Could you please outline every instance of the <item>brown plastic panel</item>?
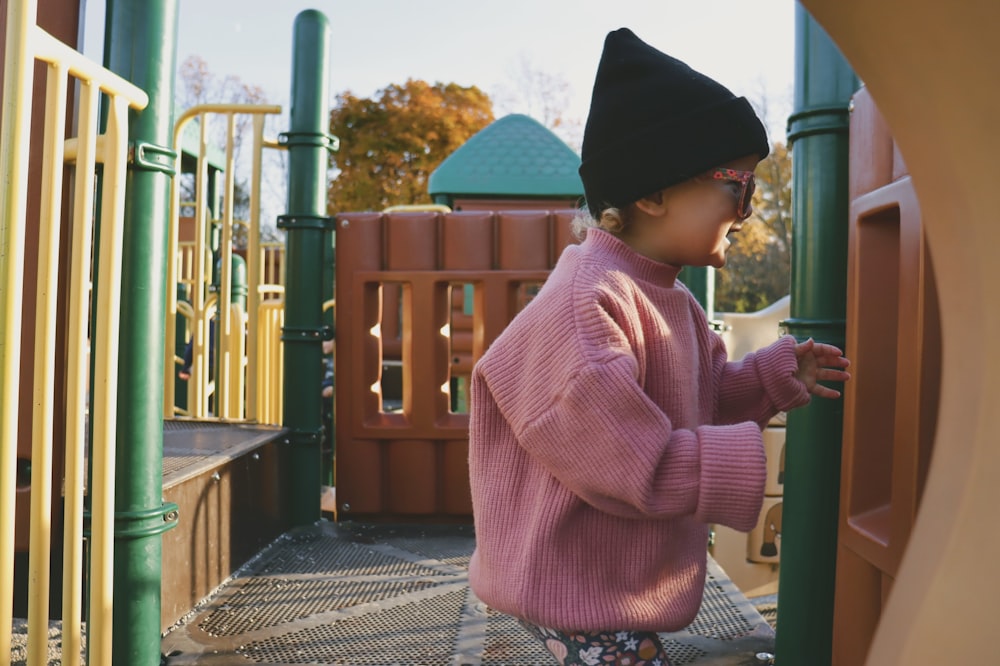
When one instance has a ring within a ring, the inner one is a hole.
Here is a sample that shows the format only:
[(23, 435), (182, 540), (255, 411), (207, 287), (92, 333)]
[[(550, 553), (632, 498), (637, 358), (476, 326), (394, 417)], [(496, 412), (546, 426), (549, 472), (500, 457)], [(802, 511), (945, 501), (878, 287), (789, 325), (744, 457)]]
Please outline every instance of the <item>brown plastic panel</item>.
[(385, 232), (385, 269), (390, 270), (433, 270), (438, 267), (437, 247), (438, 237), (437, 230), (438, 214), (429, 212), (421, 213), (398, 213), (384, 216)]
[(834, 638), (832, 648), (832, 663), (841, 666), (861, 666), (864, 662), (883, 607), (883, 572), (849, 548), (842, 545), (838, 548), (836, 575), (836, 594), (834, 604)]
[(487, 271), (494, 267), (493, 244), (485, 241), (492, 239), (494, 226), (493, 214), (486, 212), (477, 212), (473, 213), (454, 213), (444, 216), (442, 224), (443, 236), (442, 268), (449, 270), (464, 270)]
[(511, 270), (547, 270), (551, 267), (549, 214), (534, 211), (524, 212), (507, 211), (499, 215), (497, 222), (498, 238), (498, 251), (497, 262), (499, 268)]
[(858, 155), (860, 160), (864, 160), (864, 168), (856, 168), (852, 161), (849, 173), (849, 191), (851, 200), (893, 181), (894, 143), (887, 124), (872, 101), (870, 94), (865, 87), (854, 95), (850, 121), (850, 149), (853, 155)]
[(851, 195), (848, 266), (847, 353), (852, 359), (852, 381), (845, 387), (842, 474), (834, 621), (834, 665), (863, 663), (906, 547), (920, 502), (933, 446), (940, 378), (941, 350), (940, 321), (933, 271), (922, 228), (920, 208), (902, 158), (870, 96), (863, 89), (855, 98), (851, 122)]
[(385, 442), (385, 461), (388, 484), (386, 502), (388, 512), (395, 514), (437, 514), (437, 492), (439, 468), (437, 461), (437, 444), (431, 440), (414, 440), (398, 439)]
[[(337, 313), (336, 478), (339, 518), (419, 519), (472, 517), (467, 464), (468, 415), (451, 411), (452, 379), (469, 375), (472, 365), (531, 296), (527, 286), (543, 283), (565, 243), (573, 242), (568, 228), (571, 212), (508, 211), (448, 213), (348, 213), (337, 216)], [(402, 365), (402, 407), (394, 411), (385, 408), (381, 390), (382, 362), (397, 357)], [(464, 313), (466, 284), (472, 287), (473, 314)]]

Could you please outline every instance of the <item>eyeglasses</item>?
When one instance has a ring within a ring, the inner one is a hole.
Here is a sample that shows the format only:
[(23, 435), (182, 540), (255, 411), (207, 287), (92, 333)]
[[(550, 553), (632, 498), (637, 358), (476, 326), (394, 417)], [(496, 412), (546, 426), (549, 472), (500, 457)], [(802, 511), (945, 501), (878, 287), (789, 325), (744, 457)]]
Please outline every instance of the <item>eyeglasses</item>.
[(737, 201), (737, 216), (740, 221), (747, 219), (752, 213), (752, 199), (755, 189), (755, 176), (753, 171), (743, 171), (726, 168), (718, 168), (711, 171), (710, 174), (713, 179), (739, 183), (741, 187)]

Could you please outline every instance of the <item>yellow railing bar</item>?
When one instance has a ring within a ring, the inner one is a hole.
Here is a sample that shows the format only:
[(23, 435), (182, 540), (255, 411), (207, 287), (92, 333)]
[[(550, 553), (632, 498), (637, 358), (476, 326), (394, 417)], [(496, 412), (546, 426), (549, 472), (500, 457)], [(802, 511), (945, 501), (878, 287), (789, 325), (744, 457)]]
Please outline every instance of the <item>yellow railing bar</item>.
[(247, 316), (246, 339), (246, 348), (249, 352), (247, 359), (246, 377), (250, 378), (246, 387), (245, 417), (252, 422), (257, 420), (257, 382), (253, 380), (258, 370), (258, 356), (255, 352), (258, 342), (258, 310), (260, 295), (257, 287), (262, 281), (262, 267), (260, 259), (260, 205), (262, 170), (264, 116), (258, 114), (253, 117), (253, 142), (247, 259), (247, 283), (248, 287), (246, 307)]
[(238, 361), (232, 358), (232, 337), (234, 333), (230, 314), (232, 299), (232, 277), (231, 272), (235, 182), (235, 114), (229, 113), (227, 117), (223, 214), (219, 248), (220, 252), (218, 321), (216, 333), (218, 340), (218, 351), (216, 383), (216, 404), (218, 415), (225, 419), (239, 419), (241, 415), (232, 413), (232, 404), (229, 399), (232, 387), (230, 383), (233, 373), (233, 365)]
[[(31, 470), (31, 482), (28, 585), (31, 592), (28, 598), (28, 627), (47, 626), (49, 613), (52, 488), (53, 457), (52, 453), (55, 391), (55, 359), (52, 352), (56, 346), (60, 225), (63, 179), (64, 120), (66, 115), (65, 69), (60, 62), (48, 67), (42, 158), (44, 165), (58, 165), (59, 168), (43, 169), (39, 223), (35, 330)], [(27, 660), (29, 664), (42, 663), (47, 653), (47, 632), (31, 631), (28, 638)]]
[(27, 198), (29, 143), (28, 129), (30, 125), (33, 67), (29, 39), (36, 20), (37, 3), (30, 0), (25, 2), (8, 2), (2, 102), (2, 123), (0, 127), (0, 178), (4, 179), (0, 192), (0, 665), (9, 666), (10, 662), (13, 591), (18, 408), (18, 394), (20, 363), (20, 348), (17, 342), (20, 338), (22, 313), (20, 287), (22, 283), (24, 248), (23, 228)]
[(279, 241), (269, 241), (260, 243), (260, 249), (259, 253), (261, 265), (265, 275), (272, 275), (274, 280), (273, 284), (281, 286), (285, 284), (285, 265), (284, 260), (285, 248), (283, 243)]
[(281, 381), (283, 374), (283, 359), (281, 333), (284, 316), (284, 299), (270, 299), (262, 301), (259, 307), (260, 312), (259, 321), (259, 344), (256, 351), (250, 350), (251, 354), (256, 353), (259, 359), (257, 376), (254, 380), (258, 385), (259, 411), (258, 418), (260, 422), (277, 424), (282, 422), (283, 408), (283, 399)]
[[(95, 169), (97, 150), (97, 132), (85, 132), (77, 143), (72, 230), (72, 254), (68, 295), (67, 350), (66, 440), (64, 504), (63, 662), (64, 666), (78, 663), (82, 642), (79, 619), (82, 615), (82, 581), (79, 572), (83, 570), (83, 530), (87, 396), (89, 375), (88, 342), (87, 338), (91, 282), (90, 268), (91, 262)], [(81, 81), (78, 124), (82, 128), (97, 128), (100, 96), (96, 86)]]
[(110, 664), (112, 655), (113, 546), (116, 434), (118, 347), (120, 323), (120, 295), (123, 248), (124, 194), (128, 143), (127, 130), (127, 103), (122, 97), (111, 98), (106, 134), (113, 147), (104, 157), (100, 243), (96, 301), (96, 311), (103, 314), (94, 323), (93, 346), (95, 358), (94, 373), (92, 464), (93, 486), (88, 490), (91, 496), (93, 565), (91, 569), (88, 645), (91, 659), (95, 664)]
[(246, 317), (242, 306), (237, 303), (232, 303), (229, 309), (230, 328), (234, 333), (229, 336), (228, 351), (231, 364), (228, 376), (222, 378), (228, 392), (224, 395), (228, 405), (228, 411), (224, 418), (232, 420), (244, 420), (244, 401), (245, 383), (244, 360), (246, 356), (246, 338), (242, 333), (246, 323)]

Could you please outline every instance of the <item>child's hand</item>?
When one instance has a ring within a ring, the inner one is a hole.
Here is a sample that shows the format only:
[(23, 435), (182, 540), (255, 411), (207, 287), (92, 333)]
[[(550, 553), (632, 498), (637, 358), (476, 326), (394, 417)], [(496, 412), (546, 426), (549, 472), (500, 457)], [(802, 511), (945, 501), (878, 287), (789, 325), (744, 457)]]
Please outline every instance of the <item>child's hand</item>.
[(842, 369), (850, 366), (850, 361), (843, 356), (843, 352), (835, 346), (816, 342), (810, 338), (804, 342), (795, 345), (795, 351), (798, 362), (798, 366), (795, 377), (804, 383), (809, 393), (820, 397), (833, 399), (841, 396), (840, 392), (818, 383), (820, 381), (844, 382), (850, 379), (850, 374)]

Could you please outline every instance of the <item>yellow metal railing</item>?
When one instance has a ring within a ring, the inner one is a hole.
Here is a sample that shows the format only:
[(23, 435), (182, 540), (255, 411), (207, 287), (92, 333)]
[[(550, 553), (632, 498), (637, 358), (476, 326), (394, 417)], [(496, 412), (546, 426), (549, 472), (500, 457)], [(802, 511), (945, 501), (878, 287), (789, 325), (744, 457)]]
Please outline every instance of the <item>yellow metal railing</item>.
[[(256, 388), (257, 404), (257, 418), (261, 423), (282, 424), (283, 412), (283, 395), (282, 391), (283, 365), (283, 345), (281, 337), (284, 320), (284, 298), (269, 298), (261, 302), (257, 321), (256, 372), (253, 380)], [(269, 288), (272, 293), (283, 294), (281, 288)]]
[[(8, 2), (0, 160), (3, 186), (0, 190), (0, 665), (10, 664), (12, 609), (20, 348), (25, 252), (24, 248), (34, 60), (47, 62), (39, 233), (32, 429), (27, 663), (31, 666), (47, 664), (54, 416), (62, 397), (55, 395), (56, 321), (64, 163), (75, 163), (66, 358), (64, 519), (63, 590), (63, 664), (79, 664), (81, 641), (83, 547), (84, 455), (88, 383), (88, 334), (93, 343), (92, 447), (90, 595), (88, 636), (90, 664), (111, 664), (114, 465), (115, 461), (118, 345), (126, 167), (128, 156), (128, 107), (143, 109), (149, 101), (145, 93), (52, 37), (36, 25), (37, 3), (30, 1)], [(95, 252), (98, 292), (90, 295), (95, 173), (96, 163), (102, 163), (100, 243)], [(78, 137), (66, 139), (67, 88), (73, 78), (79, 85)], [(98, 109), (102, 92), (108, 97), (107, 130), (98, 136)], [(103, 316), (89, 322), (90, 296)]]
[[(263, 137), (265, 116), (282, 112), (280, 105), (206, 104), (186, 110), (175, 124), (174, 144), (178, 151), (178, 174), (181, 138), (188, 123), (197, 120), (200, 132), (199, 151), (195, 176), (194, 221), (194, 250), (182, 249), (177, 239), (181, 205), (179, 179), (174, 179), (168, 255), (176, 259), (168, 263), (167, 285), (172, 285), (167, 294), (164, 406), (164, 416), (169, 419), (181, 413), (196, 418), (215, 417), (226, 420), (261, 421), (258, 404), (259, 325), (265, 251), (260, 242), (260, 199), (263, 147), (277, 146)], [(211, 323), (205, 316), (212, 272), (209, 264), (211, 253), (207, 248), (210, 208), (208, 198), (207, 127), (210, 116), (222, 116), (227, 122), (225, 175), (221, 229), (217, 312), (230, 314), (218, 318), (216, 369), (214, 400), (210, 400), (209, 348)], [(245, 314), (232, 314), (232, 244), (234, 227), (242, 222), (234, 219), (236, 115), (249, 114), (253, 119), (252, 142), (252, 170), (250, 184), (247, 262), (248, 294)], [(187, 394), (187, 409), (175, 407), (176, 317), (178, 306), (175, 286), (181, 280), (190, 285), (192, 364)], [(190, 267), (190, 274), (181, 274), (183, 267)]]

